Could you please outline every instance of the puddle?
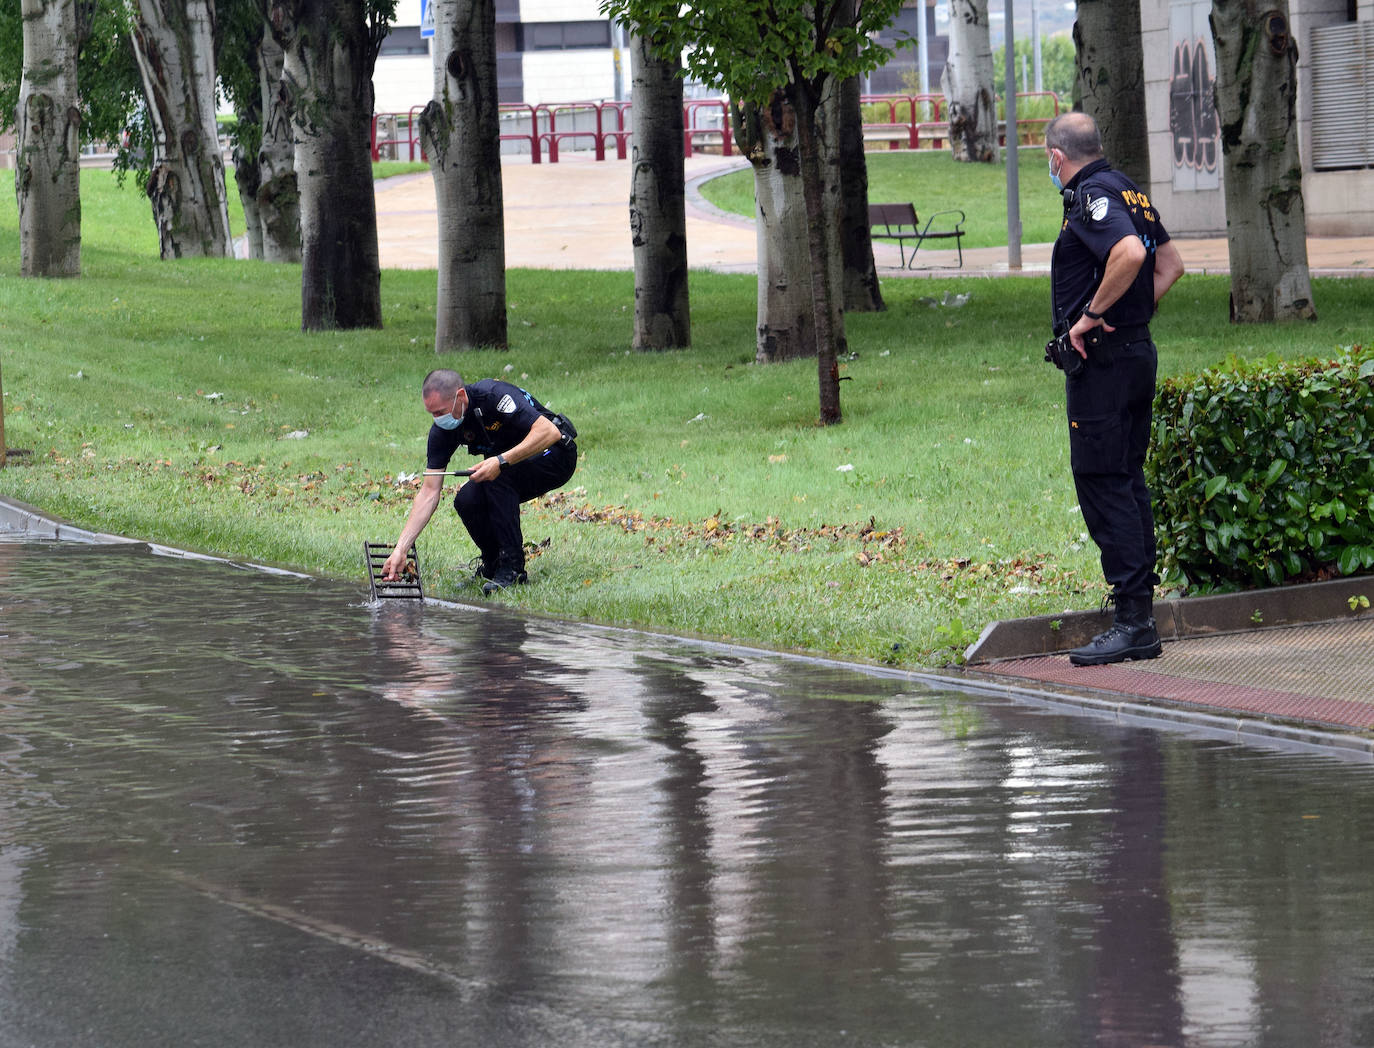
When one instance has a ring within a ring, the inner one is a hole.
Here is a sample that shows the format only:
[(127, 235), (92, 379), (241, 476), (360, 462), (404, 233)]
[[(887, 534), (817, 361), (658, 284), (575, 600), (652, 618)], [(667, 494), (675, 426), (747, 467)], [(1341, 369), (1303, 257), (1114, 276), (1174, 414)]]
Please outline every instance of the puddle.
[(1345, 1045), (1374, 1037), (1371, 847), (1374, 825), (1374, 768), (1313, 754), (1270, 751), (1107, 723), (781, 657), (732, 655), (684, 642), (523, 618), (500, 610), (366, 603), (367, 584), (303, 579), (151, 555), (145, 548), (0, 541), (0, 1045), (581, 1045), (786, 1046)]

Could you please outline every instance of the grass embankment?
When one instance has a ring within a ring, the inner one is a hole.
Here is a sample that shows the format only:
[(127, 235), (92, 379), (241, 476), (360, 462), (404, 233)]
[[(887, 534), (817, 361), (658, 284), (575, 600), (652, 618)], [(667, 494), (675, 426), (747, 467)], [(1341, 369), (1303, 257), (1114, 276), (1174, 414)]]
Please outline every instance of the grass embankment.
[[(946, 151), (921, 151), (867, 152), (870, 201), (913, 203), (923, 224), (938, 210), (957, 209), (965, 212), (963, 247), (968, 248), (990, 247), (1008, 244), (1005, 164), (956, 164)], [(1043, 147), (1023, 147), (1019, 153), (1018, 195), (1023, 244), (1053, 242), (1062, 219), (1062, 200), (1049, 181)], [(701, 187), (702, 196), (723, 210), (751, 217), (754, 213), (753, 172), (749, 168), (710, 180)], [(948, 228), (947, 220), (941, 219), (933, 228)]]
[[(530, 562), (532, 583), (499, 599), (538, 611), (910, 665), (943, 662), (988, 620), (1096, 605), (1104, 587), (1070, 487), (1060, 378), (1041, 358), (1047, 310), (1046, 280), (888, 280), (888, 312), (847, 318), (854, 358), (843, 364), (843, 425), (818, 428), (815, 362), (753, 366), (754, 278), (693, 273), (694, 348), (658, 354), (631, 353), (632, 274), (513, 270), (509, 275), (511, 349), (444, 357), (471, 377), (506, 375), (574, 419), (581, 431), (582, 464), (569, 490), (526, 507), (525, 537), (548, 546)], [(0, 491), (96, 529), (365, 581), (360, 543), (395, 539), (413, 491), (397, 477), (423, 469), (427, 419), (418, 402), (419, 379), (433, 365), (434, 273), (386, 271), (382, 281), (386, 330), (305, 335), (299, 329), (299, 267), (223, 261), (158, 262), (145, 199), (131, 189), (115, 193), (106, 173), (85, 173), (85, 276), (73, 281), (19, 280), (14, 197), (0, 197), (0, 310), (8, 443), (34, 451), (27, 463), (0, 471)], [(1156, 324), (1166, 372), (1194, 370), (1235, 354), (1311, 354), (1367, 338), (1374, 323), (1374, 284), (1317, 281), (1318, 323), (1283, 327), (1230, 327), (1224, 278), (1185, 278)], [(436, 595), (481, 598), (459, 584), (474, 549), (447, 508), (420, 539), (428, 589)]]

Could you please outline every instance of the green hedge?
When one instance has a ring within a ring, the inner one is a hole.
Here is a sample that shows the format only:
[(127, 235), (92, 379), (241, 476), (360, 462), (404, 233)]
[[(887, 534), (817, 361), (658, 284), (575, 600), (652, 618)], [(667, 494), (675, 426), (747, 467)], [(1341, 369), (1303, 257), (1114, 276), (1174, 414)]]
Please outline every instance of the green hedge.
[(1369, 449), (1374, 438), (1374, 349), (1347, 347), (1331, 360), (1245, 362), (1231, 358), (1223, 367), (1163, 382), (1155, 401), (1154, 440), (1146, 474), (1154, 497), (1159, 545), (1166, 580), (1192, 590), (1229, 590), (1374, 570), (1374, 463)]

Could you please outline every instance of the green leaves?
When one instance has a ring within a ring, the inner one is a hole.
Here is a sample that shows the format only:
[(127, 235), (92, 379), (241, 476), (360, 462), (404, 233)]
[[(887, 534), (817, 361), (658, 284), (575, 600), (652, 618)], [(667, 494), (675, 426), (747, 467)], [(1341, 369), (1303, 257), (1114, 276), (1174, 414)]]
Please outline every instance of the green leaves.
[(692, 76), (740, 103), (767, 104), (773, 93), (803, 78), (815, 88), (831, 77), (842, 79), (880, 67), (892, 54), (871, 36), (891, 24), (901, 6), (901, 0), (870, 0), (860, 5), (854, 25), (841, 24), (842, 5), (835, 0), (656, 0), (602, 0), (601, 11), (651, 40), (654, 51), (668, 58), (680, 57)]
[(1354, 573), (1374, 568), (1374, 464), (1367, 450), (1374, 438), (1374, 351), (1357, 346), (1341, 350), (1333, 359), (1290, 362), (1228, 360), (1224, 367), (1163, 383), (1156, 399), (1154, 442), (1146, 473), (1156, 502), (1157, 527), (1166, 572), (1191, 588), (1211, 588), (1278, 584), (1295, 578)]

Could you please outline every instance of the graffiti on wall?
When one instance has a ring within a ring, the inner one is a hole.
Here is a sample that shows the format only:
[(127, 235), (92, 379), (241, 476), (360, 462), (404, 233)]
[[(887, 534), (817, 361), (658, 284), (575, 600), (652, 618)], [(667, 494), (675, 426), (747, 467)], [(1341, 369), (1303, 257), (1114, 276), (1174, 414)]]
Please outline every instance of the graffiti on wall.
[(1176, 190), (1211, 190), (1219, 185), (1220, 140), (1218, 119), (1214, 103), (1214, 52), (1207, 17), (1210, 10), (1210, 0), (1172, 5), (1170, 12), (1170, 33), (1172, 45), (1172, 63), (1169, 93), (1169, 113), (1172, 155), (1173, 185)]
[(1170, 89), (1170, 122), (1174, 166), (1212, 173), (1217, 168), (1219, 145), (1218, 124), (1213, 95), (1214, 80), (1204, 41), (1198, 40), (1191, 43), (1183, 41), (1175, 45), (1173, 57), (1173, 72)]

